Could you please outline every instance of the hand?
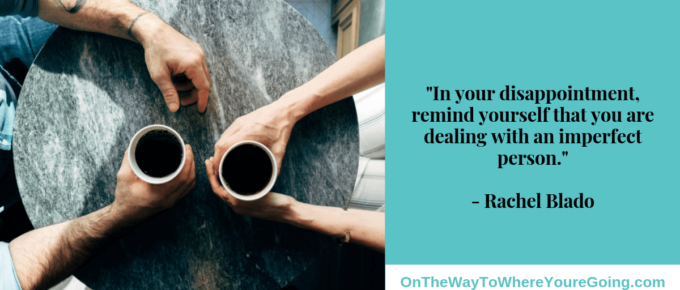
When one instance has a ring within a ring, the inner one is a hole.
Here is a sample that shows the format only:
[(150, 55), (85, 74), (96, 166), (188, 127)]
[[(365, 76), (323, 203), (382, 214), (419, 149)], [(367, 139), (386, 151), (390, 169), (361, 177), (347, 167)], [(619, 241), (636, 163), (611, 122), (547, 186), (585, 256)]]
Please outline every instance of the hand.
[(284, 104), (278, 101), (239, 118), (234, 121), (230, 126), (222, 135), (215, 146), (215, 158), (214, 171), (219, 172), (218, 166), (225, 152), (233, 145), (241, 141), (248, 140), (256, 141), (263, 144), (271, 150), (277, 163), (279, 174), (280, 172), (281, 164), (292, 129), (297, 120), (296, 117), (289, 113)]
[(113, 207), (123, 213), (123, 216), (131, 218), (132, 220), (148, 218), (163, 210), (170, 208), (180, 199), (190, 192), (195, 187), (195, 166), (194, 157), (191, 146), (186, 144), (186, 160), (182, 171), (172, 180), (164, 184), (156, 185), (150, 184), (138, 178), (131, 169), (128, 158), (128, 152), (126, 151), (124, 156), (122, 165), (117, 175), (117, 185)]
[(271, 192), (259, 199), (254, 201), (243, 201), (234, 197), (227, 192), (218, 180), (217, 171), (213, 170), (216, 159), (213, 157), (205, 161), (208, 178), (214, 193), (229, 205), (236, 213), (277, 222), (290, 222), (294, 215), (293, 207), (297, 202), (294, 198), (282, 194)]
[[(147, 26), (142, 30), (142, 23), (136, 24), (135, 28), (139, 31), (145, 31), (139, 38), (145, 50), (145, 58), (151, 78), (158, 86), (170, 111), (175, 112), (179, 109), (180, 102), (178, 91), (191, 91), (181, 99), (181, 106), (187, 106), (198, 102), (198, 109), (201, 113), (205, 112), (211, 85), (209, 73), (205, 60), (204, 53), (200, 45), (186, 37), (153, 15), (146, 15), (139, 20), (145, 20)], [(172, 77), (184, 74), (187, 80), (173, 85)]]

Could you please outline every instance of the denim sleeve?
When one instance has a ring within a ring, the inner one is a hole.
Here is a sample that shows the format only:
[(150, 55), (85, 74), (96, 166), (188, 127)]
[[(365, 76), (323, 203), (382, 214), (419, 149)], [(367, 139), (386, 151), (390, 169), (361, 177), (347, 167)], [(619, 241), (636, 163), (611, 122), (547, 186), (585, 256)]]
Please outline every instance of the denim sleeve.
[(0, 150), (4, 150), (8, 151), (11, 150), (13, 130), (16, 108), (16, 99), (12, 89), (7, 83), (7, 81), (4, 76), (4, 69), (0, 66), (0, 77)]
[(38, 12), (38, 0), (0, 0), (0, 16), (9, 15), (20, 15), (24, 17), (33, 17), (37, 16)]
[(0, 289), (7, 290), (22, 290), (19, 283), (14, 268), (13, 261), (11, 257), (8, 244), (0, 241)]
[[(0, 64), (11, 74), (13, 69), (16, 71), (22, 64), (21, 71), (28, 70), (40, 50), (56, 28), (58, 26), (46, 22), (36, 17), (26, 18), (22, 18), (18, 16), (7, 16), (5, 17), (0, 17)], [(22, 63), (16, 63), (17, 59)], [(1, 2), (6, 0), (0, 0)]]

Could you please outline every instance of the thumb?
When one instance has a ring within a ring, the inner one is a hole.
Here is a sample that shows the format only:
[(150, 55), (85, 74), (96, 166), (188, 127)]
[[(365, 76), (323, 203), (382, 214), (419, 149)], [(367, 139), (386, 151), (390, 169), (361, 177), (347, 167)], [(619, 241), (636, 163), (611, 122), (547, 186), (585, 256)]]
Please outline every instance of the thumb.
[(124, 154), (122, 162), (121, 167), (122, 170), (126, 171), (130, 170), (131, 166), (130, 165), (128, 156), (129, 152), (129, 149), (127, 149)]
[(288, 140), (283, 140), (283, 142), (279, 142), (279, 143), (271, 147), (271, 149), (270, 149), (274, 155), (277, 167), (277, 175), (281, 174), (281, 169), (284, 155), (285, 155)]
[(176, 112), (179, 108), (179, 96), (173, 83), (171, 78), (170, 71), (165, 67), (161, 72), (152, 76), (153, 81), (156, 83), (163, 96), (167, 106), (171, 112)]
[(119, 178), (123, 176), (130, 176), (130, 174), (134, 175), (134, 174), (131, 167), (128, 156), (129, 152), (129, 149), (124, 152), (122, 163), (117, 174), (118, 179)]

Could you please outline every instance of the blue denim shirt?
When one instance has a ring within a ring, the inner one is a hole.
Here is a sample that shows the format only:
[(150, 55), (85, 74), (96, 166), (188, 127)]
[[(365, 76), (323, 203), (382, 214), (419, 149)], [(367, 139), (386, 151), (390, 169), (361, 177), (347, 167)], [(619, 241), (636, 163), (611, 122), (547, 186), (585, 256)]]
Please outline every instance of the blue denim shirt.
[[(17, 101), (17, 95), (21, 88), (20, 84), (0, 65), (0, 150), (9, 150), (11, 149)], [(0, 242), (0, 289), (7, 290), (21, 290), (21, 287), (16, 276), (13, 263), (7, 243)], [(17, 14), (23, 16), (36, 16), (38, 4), (36, 0), (0, 0), (0, 15)], [(2, 37), (0, 41), (7, 42), (12, 40), (7, 36), (13, 33), (9, 27), (2, 27), (0, 34)], [(2, 51), (0, 51), (3, 55), (7, 52), (4, 46)], [(14, 47), (14, 43), (7, 43), (10, 47)], [(43, 41), (38, 45), (42, 46)], [(22, 45), (16, 48), (21, 49)], [(51, 30), (47, 35), (51, 34)]]
[(19, 91), (20, 87), (16, 80), (0, 66), (0, 145), (0, 150), (4, 150), (8, 151), (11, 149), (16, 108), (17, 100), (15, 93)]
[[(5, 69), (0, 66), (0, 150), (10, 150), (12, 142), (14, 117), (16, 112), (16, 102), (17, 100), (15, 92), (19, 91), (18, 82), (10, 76)], [(20, 15), (25, 17), (30, 16), (37, 16), (38, 8), (38, 0), (0, 0), (0, 15)]]
[[(37, 18), (22, 18), (18, 16), (9, 16), (5, 17), (0, 17), (0, 150), (10, 150), (13, 138), (13, 126), (17, 104), (17, 100), (21, 87), (18, 81), (1, 66), (11, 61), (19, 60), (27, 69), (31, 65), (38, 52), (57, 26), (52, 24), (47, 23)], [(17, 11), (23, 15), (33, 14), (37, 13), (37, 8), (32, 11), (25, 11), (25, 7), (33, 6), (25, 4), (29, 2), (36, 2), (33, 0), (0, 0), (0, 12), (7, 10), (16, 12), (17, 9), (12, 10), (6, 7), (14, 5), (19, 5), (23, 7)]]

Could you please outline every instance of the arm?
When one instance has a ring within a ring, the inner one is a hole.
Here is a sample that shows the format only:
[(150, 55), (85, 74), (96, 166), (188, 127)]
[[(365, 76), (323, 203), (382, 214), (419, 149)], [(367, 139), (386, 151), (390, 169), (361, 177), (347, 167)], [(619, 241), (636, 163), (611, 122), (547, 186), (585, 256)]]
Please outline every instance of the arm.
[(136, 20), (141, 21), (142, 16), (147, 18), (146, 25), (156, 28), (163, 26), (164, 23), (154, 15), (126, 0), (38, 0), (38, 17), (48, 22), (76, 30), (95, 32), (102, 33), (138, 42), (145, 32), (138, 29), (130, 29), (141, 23), (132, 23)]
[(350, 243), (354, 243), (365, 246), (379, 252), (384, 253), (385, 249), (385, 214), (382, 212), (375, 212), (350, 209), (346, 211), (340, 208), (317, 206), (298, 202), (291, 197), (292, 201), (292, 205), (290, 210), (291, 214), (286, 216), (285, 222), (294, 226), (315, 231), (323, 234), (342, 239), (345, 239), (345, 231), (350, 231)]
[(258, 200), (249, 202), (239, 200), (230, 195), (220, 184), (216, 172), (213, 168), (216, 159), (212, 156), (206, 163), (207, 174), (213, 191), (233, 209), (236, 213), (288, 224), (301, 228), (311, 230), (334, 237), (344, 239), (346, 230), (350, 232), (350, 243), (356, 243), (384, 253), (385, 245), (385, 213), (356, 210), (345, 211), (339, 208), (328, 207), (311, 205), (299, 202), (289, 196), (272, 192)]
[(132, 227), (133, 221), (128, 221), (112, 206), (108, 206), (83, 217), (70, 221), (34, 230), (19, 237), (10, 243), (10, 250), (18, 279), (24, 290), (33, 289), (47, 289), (65, 278), (87, 261), (90, 257), (104, 249), (109, 243), (128, 232)]
[[(145, 52), (145, 58), (151, 77), (158, 86), (164, 98), (169, 109), (173, 112), (178, 110), (180, 103), (185, 106), (198, 102), (198, 108), (200, 112), (205, 112), (210, 86), (210, 78), (203, 51), (199, 45), (186, 37), (167, 24), (157, 16), (133, 4), (127, 0), (25, 0), (29, 1), (38, 1), (38, 16), (44, 20), (58, 25), (77, 30), (103, 33), (137, 42), (143, 45)], [(189, 81), (177, 84), (173, 84), (171, 76), (184, 74)], [(180, 101), (178, 91), (192, 91)]]
[(385, 78), (385, 37), (384, 35), (358, 48), (328, 68), (309, 82), (285, 95), (277, 102), (297, 121), (308, 114), (328, 105), (384, 82)]
[(17, 238), (10, 243), (9, 247), (18, 280), (24, 290), (46, 289), (65, 278), (113, 241), (127, 233), (136, 225), (163, 210), (171, 207), (195, 186), (195, 165), (191, 148), (187, 145), (187, 159), (182, 172), (170, 182), (162, 185), (150, 185), (137, 178), (131, 170), (126, 153), (118, 177), (114, 201), (111, 205), (92, 213), (74, 220), (34, 230)]
[(275, 154), (279, 169), (291, 131), (295, 123), (308, 114), (321, 108), (381, 83), (385, 81), (385, 37), (382, 36), (362, 46), (349, 54), (331, 66), (306, 84), (286, 94), (273, 103), (235, 120), (225, 132), (215, 146), (215, 158), (220, 160), (224, 153), (234, 144), (243, 140), (252, 140), (260, 142), (269, 148)]

